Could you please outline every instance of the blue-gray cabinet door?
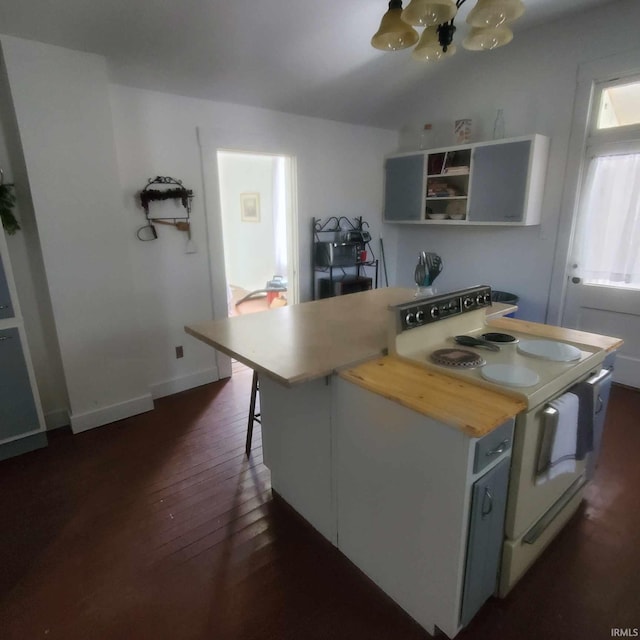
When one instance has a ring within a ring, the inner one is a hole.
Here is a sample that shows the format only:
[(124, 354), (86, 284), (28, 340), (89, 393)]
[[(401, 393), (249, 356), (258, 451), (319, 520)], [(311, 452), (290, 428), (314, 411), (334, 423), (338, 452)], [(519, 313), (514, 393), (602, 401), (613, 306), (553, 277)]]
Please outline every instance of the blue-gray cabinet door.
[(532, 140), (519, 141), (481, 146), (474, 149), (473, 154), (472, 180), (467, 219), (471, 222), (522, 222), (525, 210), (525, 200), (527, 192), (527, 183), (531, 153)]
[(3, 265), (1, 255), (0, 257), (0, 319), (10, 318), (14, 316), (14, 313), (9, 293), (9, 290), (6, 276)]
[(11, 437), (41, 429), (38, 416), (18, 330), (17, 328), (11, 328), (0, 331), (0, 441)]
[(510, 459), (505, 459), (474, 483), (472, 490), (472, 499), (461, 614), (461, 625), (466, 626), (484, 603), (496, 591), (504, 533), (504, 524), (510, 465)]
[(425, 154), (413, 155), (387, 159), (385, 166), (385, 194), (384, 217), (386, 221), (416, 221), (425, 219), (425, 195), (424, 190)]

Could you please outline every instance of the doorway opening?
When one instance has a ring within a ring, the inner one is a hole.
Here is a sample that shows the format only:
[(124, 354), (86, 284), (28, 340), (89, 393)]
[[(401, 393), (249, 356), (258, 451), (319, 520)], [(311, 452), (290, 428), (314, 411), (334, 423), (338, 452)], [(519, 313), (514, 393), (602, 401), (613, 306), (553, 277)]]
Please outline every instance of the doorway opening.
[(294, 207), (295, 198), (294, 159), (288, 156), (227, 150), (219, 150), (217, 154), (218, 174), (225, 264), (228, 316), (264, 311), (296, 303), (298, 294), (296, 259), (297, 253), (297, 228)]

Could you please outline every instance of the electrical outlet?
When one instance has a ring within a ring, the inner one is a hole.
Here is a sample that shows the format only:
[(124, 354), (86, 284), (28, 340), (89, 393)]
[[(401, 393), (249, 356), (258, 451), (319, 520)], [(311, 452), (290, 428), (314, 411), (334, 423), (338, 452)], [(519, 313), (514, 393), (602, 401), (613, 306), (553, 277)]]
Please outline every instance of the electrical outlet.
[(183, 358), (184, 355), (183, 346), (180, 345), (175, 347), (176, 357), (177, 359), (182, 358)]

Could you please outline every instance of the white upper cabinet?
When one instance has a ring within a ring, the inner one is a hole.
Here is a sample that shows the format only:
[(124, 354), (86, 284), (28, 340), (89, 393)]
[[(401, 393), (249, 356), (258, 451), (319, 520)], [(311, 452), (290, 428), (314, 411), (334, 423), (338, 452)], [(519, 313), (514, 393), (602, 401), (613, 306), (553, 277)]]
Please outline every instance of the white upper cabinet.
[(540, 135), (522, 137), (388, 156), (385, 165), (385, 193), (384, 222), (454, 225), (505, 225), (518, 226), (539, 224), (550, 139)]

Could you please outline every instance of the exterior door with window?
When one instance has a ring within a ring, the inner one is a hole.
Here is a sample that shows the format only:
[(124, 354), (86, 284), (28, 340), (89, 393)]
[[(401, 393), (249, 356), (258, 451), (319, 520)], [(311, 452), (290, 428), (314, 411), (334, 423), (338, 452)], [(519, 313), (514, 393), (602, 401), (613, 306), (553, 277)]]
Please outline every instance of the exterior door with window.
[(618, 355), (614, 377), (617, 382), (640, 388), (640, 76), (627, 76), (593, 84), (586, 149), (575, 226), (567, 275), (568, 279), (563, 318), (563, 325), (622, 338), (625, 342)]

